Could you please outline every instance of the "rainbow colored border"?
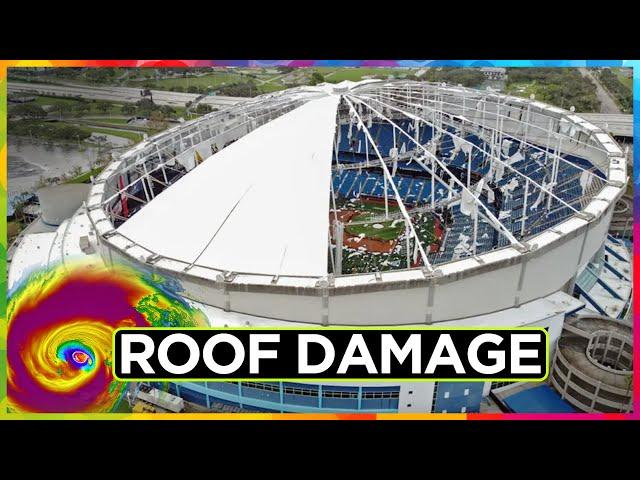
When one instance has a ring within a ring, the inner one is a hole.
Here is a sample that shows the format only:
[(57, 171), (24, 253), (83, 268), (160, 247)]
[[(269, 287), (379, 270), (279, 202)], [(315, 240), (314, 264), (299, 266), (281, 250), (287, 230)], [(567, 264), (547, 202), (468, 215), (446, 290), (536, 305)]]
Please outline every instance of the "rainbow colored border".
[[(299, 67), (323, 66), (336, 67), (419, 67), (430, 66), (481, 67), (487, 66), (513, 67), (633, 67), (634, 121), (634, 138), (640, 138), (640, 60), (18, 60), (0, 60), (0, 216), (6, 220), (0, 222), (0, 264), (2, 271), (0, 309), (3, 321), (0, 325), (0, 419), (98, 419), (102, 420), (133, 419), (191, 420), (195, 419), (222, 420), (280, 420), (284, 419), (319, 420), (426, 420), (430, 419), (467, 420), (640, 420), (640, 356), (640, 348), (634, 349), (634, 414), (505, 414), (501, 413), (435, 414), (226, 414), (30, 414), (6, 414), (6, 285), (6, 260), (7, 238), (6, 214), (7, 198), (7, 135), (6, 131), (7, 95), (7, 67), (198, 67), (215, 66), (260, 67), (282, 66)], [(640, 202), (634, 193), (634, 256), (640, 253), (640, 245), (637, 239), (640, 234), (640, 210), (635, 204)], [(640, 313), (634, 310), (634, 342), (636, 346), (640, 345)], [(640, 145), (634, 141), (634, 172), (638, 169), (640, 162)], [(634, 263), (634, 284), (640, 277), (640, 267)], [(640, 294), (634, 289), (634, 304), (640, 300)], [(636, 188), (640, 182), (640, 176), (632, 179)]]

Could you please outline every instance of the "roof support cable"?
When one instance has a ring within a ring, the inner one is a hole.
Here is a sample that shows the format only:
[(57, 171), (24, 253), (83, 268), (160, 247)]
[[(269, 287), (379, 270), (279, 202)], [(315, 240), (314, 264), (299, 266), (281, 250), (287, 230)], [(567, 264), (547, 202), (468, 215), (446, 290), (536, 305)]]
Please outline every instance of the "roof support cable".
[[(348, 104), (351, 112), (355, 115), (358, 120), (359, 124), (368, 138), (380, 162), (385, 178), (393, 191), (399, 207), (405, 220), (408, 224), (411, 234), (417, 242), (417, 247), (425, 267), (429, 272), (433, 272), (433, 268), (424, 249), (413, 224), (395, 184), (386, 164), (385, 163), (376, 143), (371, 136), (370, 132), (365, 123), (351, 101), (345, 95), (344, 97), (343, 97)], [(385, 198), (388, 192), (385, 189)]]
[[(474, 203), (483, 210), (485, 214), (491, 221), (492, 226), (497, 229), (513, 244), (517, 246), (520, 251), (525, 251), (528, 249), (524, 244), (517, 240), (508, 228), (501, 222), (494, 215), (474, 193), (469, 190), (448, 168), (444, 163), (418, 142), (417, 142), (403, 129), (390, 119), (360, 98), (353, 95), (348, 96), (361, 103), (372, 111), (379, 117), (392, 125), (396, 128), (428, 156), (434, 160), (440, 167), (444, 171), (448, 174), (450, 179), (461, 188)], [(395, 109), (408, 116), (414, 116), (407, 112), (403, 112), (398, 109)]]

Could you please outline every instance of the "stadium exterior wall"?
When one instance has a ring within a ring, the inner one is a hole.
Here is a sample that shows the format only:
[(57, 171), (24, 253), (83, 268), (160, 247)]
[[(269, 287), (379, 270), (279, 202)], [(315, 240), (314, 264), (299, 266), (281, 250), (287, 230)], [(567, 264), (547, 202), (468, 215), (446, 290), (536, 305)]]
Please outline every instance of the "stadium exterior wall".
[[(171, 392), (183, 397), (188, 401), (194, 401), (202, 407), (212, 408), (215, 402), (223, 402), (251, 410), (260, 410), (282, 412), (331, 413), (444, 413), (480, 412), (480, 401), (490, 393), (492, 386), (491, 382), (409, 382), (387, 383), (364, 382), (360, 383), (322, 383), (306, 384), (282, 382), (272, 383), (272, 391), (267, 393), (252, 389), (249, 383), (236, 384), (213, 382), (180, 382), (169, 386)], [(560, 312), (534, 322), (529, 325), (547, 328), (549, 332), (552, 358), (563, 327), (566, 312)], [(366, 391), (384, 390), (394, 391), (393, 399), (378, 400), (366, 399)], [(328, 390), (351, 392), (353, 397), (346, 399), (322, 399), (322, 394)], [(301, 389), (314, 389), (319, 393), (314, 397), (284, 394), (286, 387)]]
[[(466, 259), (443, 266), (443, 270), (464, 262), (466, 268), (440, 278), (420, 278), (362, 286), (326, 287), (286, 287), (275, 285), (251, 285), (216, 281), (161, 268), (156, 265), (145, 265), (150, 269), (167, 278), (179, 281), (184, 289), (182, 296), (229, 311), (283, 320), (314, 324), (357, 325), (392, 325), (425, 324), (465, 318), (506, 309), (543, 297), (562, 289), (601, 247), (606, 237), (613, 210), (611, 204), (600, 218), (589, 223), (579, 219), (571, 219), (566, 222), (582, 222), (581, 226), (565, 233), (560, 239), (554, 232), (545, 232), (540, 237), (546, 237), (548, 244), (533, 251), (481, 265), (474, 259)], [(114, 246), (113, 242), (101, 242), (101, 253), (105, 261), (131, 263), (131, 257)], [(487, 257), (505, 252), (497, 251), (483, 255)]]

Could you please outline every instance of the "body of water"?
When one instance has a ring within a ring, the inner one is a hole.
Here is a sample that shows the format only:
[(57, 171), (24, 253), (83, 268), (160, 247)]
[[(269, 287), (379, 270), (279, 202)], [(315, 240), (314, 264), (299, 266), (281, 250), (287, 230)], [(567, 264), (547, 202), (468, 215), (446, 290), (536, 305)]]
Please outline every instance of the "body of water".
[(10, 195), (33, 191), (37, 185), (41, 177), (48, 178), (60, 177), (79, 166), (84, 171), (88, 170), (96, 160), (98, 155), (97, 148), (85, 146), (81, 144), (79, 148), (74, 145), (63, 146), (40, 143), (33, 143), (29, 140), (10, 138), (8, 142), (8, 190)]

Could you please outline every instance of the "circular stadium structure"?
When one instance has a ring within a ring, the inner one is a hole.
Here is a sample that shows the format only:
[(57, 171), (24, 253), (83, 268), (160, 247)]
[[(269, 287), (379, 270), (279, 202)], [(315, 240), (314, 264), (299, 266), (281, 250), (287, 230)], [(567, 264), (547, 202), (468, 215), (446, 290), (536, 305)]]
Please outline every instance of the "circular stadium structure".
[(185, 297), (227, 311), (269, 319), (324, 325), (393, 325), (430, 324), (503, 311), (560, 291), (572, 291), (576, 274), (603, 245), (615, 205), (627, 185), (626, 164), (622, 151), (606, 132), (567, 111), (532, 100), (458, 87), (405, 81), (367, 81), (297, 88), (255, 98), (170, 129), (143, 142), (110, 164), (95, 181), (86, 208), (103, 258), (108, 262), (125, 261), (179, 281)]

